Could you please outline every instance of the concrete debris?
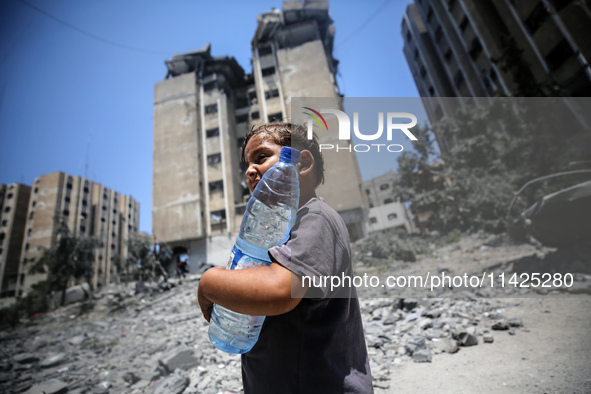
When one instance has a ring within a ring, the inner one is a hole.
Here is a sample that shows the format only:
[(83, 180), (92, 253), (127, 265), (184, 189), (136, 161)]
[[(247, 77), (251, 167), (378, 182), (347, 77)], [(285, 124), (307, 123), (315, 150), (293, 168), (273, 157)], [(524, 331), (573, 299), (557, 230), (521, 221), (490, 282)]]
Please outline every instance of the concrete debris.
[[(188, 274), (181, 284), (173, 278), (168, 285), (153, 283), (133, 283), (105, 288), (93, 299), (94, 307), (84, 314), (79, 314), (80, 304), (75, 303), (40, 316), (27, 318), (16, 329), (0, 332), (0, 343), (4, 356), (0, 363), (0, 392), (58, 393), (65, 391), (75, 393), (200, 393), (211, 394), (242, 391), (240, 356), (226, 354), (214, 348), (207, 336), (208, 324), (202, 317), (195, 302), (195, 292), (200, 275)], [(457, 353), (460, 346), (467, 352), (480, 341), (494, 347), (493, 331), (501, 330), (520, 335), (525, 324), (520, 318), (511, 316), (513, 304), (506, 298), (516, 295), (497, 285), (488, 298), (467, 289), (441, 288), (441, 292), (419, 297), (390, 293), (378, 288), (360, 298), (362, 317), (375, 387), (394, 388), (395, 370), (411, 362), (437, 362), (438, 358)], [(433, 258), (432, 273), (438, 270), (437, 264), (446, 263), (439, 270), (448, 274), (461, 272), (474, 257), (503, 251), (503, 246), (478, 240), (477, 246), (462, 243), (432, 250)], [(501, 253), (497, 266), (508, 270), (512, 265), (539, 262), (515, 258)], [(533, 248), (521, 247), (521, 257), (538, 252)], [(591, 286), (591, 275), (577, 277), (584, 285)], [(478, 248), (485, 243), (489, 248)]]
[(494, 330), (508, 330), (509, 328), (509, 324), (505, 318), (494, 323), (491, 327)]
[(478, 344), (478, 340), (476, 336), (468, 333), (469, 332), (462, 332), (455, 336), (454, 336), (460, 346), (473, 346)]
[(48, 357), (40, 362), (39, 365), (42, 368), (48, 368), (56, 366), (66, 361), (67, 355), (66, 353), (59, 353)]
[(60, 380), (52, 379), (35, 385), (30, 388), (27, 392), (27, 394), (59, 394), (68, 392), (68, 385)]
[(446, 338), (442, 339), (434, 339), (432, 343), (433, 344), (433, 348), (436, 353), (440, 353), (444, 352), (450, 354), (456, 353), (458, 350), (458, 345), (456, 341), (452, 339)]
[(173, 374), (169, 376), (158, 385), (155, 390), (153, 394), (180, 394), (184, 392), (190, 382), (190, 378), (186, 372), (180, 369), (176, 369)]
[(187, 370), (197, 365), (199, 360), (195, 355), (194, 349), (192, 349), (184, 345), (177, 348), (173, 349), (167, 353), (159, 360), (159, 364), (169, 373), (178, 369)]
[(13, 355), (13, 360), (18, 363), (21, 364), (33, 363), (39, 360), (37, 357), (30, 353), (21, 353), (14, 356)]
[(517, 318), (512, 318), (507, 320), (507, 324), (511, 327), (522, 327), (523, 325), (523, 323), (521, 319)]
[(486, 343), (492, 343), (494, 342), (494, 338), (492, 334), (491, 334), (488, 333), (483, 335), (483, 342)]
[(427, 348), (421, 348), (416, 351), (412, 354), (412, 358), (414, 362), (431, 362), (432, 358), (430, 350)]
[[(193, 302), (195, 289), (188, 277), (182, 285), (175, 286), (167, 293), (131, 292), (126, 287), (116, 293), (112, 290), (99, 299), (90, 314), (77, 317), (73, 326), (69, 319), (70, 310), (79, 307), (75, 304), (26, 322), (24, 328), (3, 339), (2, 345), (12, 357), (2, 364), (0, 392), (20, 392), (36, 389), (58, 376), (69, 392), (113, 393), (118, 392), (147, 393), (200, 393), (241, 392), (240, 357), (223, 353), (215, 349), (207, 339), (207, 323), (200, 316)], [(362, 298), (360, 302), (365, 333), (375, 382), (390, 382), (391, 370), (410, 362), (437, 362), (437, 355), (457, 353), (459, 347), (476, 344), (479, 333), (487, 330), (508, 306), (500, 300), (474, 299), (462, 295), (457, 298), (420, 299), (407, 298)], [(513, 329), (520, 329), (519, 319), (504, 320)], [(116, 310), (112, 308), (114, 301), (120, 306)], [(388, 368), (373, 368), (377, 364)]]

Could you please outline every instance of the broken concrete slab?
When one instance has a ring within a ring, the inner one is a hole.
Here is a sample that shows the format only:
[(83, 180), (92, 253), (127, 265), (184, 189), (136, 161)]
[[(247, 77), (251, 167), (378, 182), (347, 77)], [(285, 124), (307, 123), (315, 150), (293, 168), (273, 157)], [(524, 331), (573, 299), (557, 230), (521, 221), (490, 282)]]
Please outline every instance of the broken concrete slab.
[(25, 394), (57, 394), (66, 393), (68, 390), (68, 385), (60, 380), (55, 379), (51, 379), (33, 386)]

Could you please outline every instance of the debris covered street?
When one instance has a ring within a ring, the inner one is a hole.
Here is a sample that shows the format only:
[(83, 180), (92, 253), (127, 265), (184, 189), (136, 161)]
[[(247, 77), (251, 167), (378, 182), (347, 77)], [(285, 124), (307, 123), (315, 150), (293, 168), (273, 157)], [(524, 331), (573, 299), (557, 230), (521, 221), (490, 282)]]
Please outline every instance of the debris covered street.
[[(387, 293), (389, 289), (374, 289), (361, 295), (361, 307), (376, 393), (405, 392), (581, 392), (591, 392), (591, 307), (589, 261), (584, 251), (557, 252), (552, 249), (537, 249), (530, 245), (515, 245), (503, 237), (472, 235), (443, 246), (430, 246), (431, 252), (419, 255), (416, 262), (391, 261), (385, 269), (379, 261), (356, 263), (356, 273), (418, 274), (426, 272), (446, 272), (451, 275), (486, 271), (510, 273), (527, 266), (570, 270), (576, 280), (572, 287), (548, 292), (519, 289), (513, 292), (503, 289), (445, 289), (433, 295), (421, 294), (419, 298)], [(17, 328), (1, 331), (0, 391), (8, 393), (215, 393), (241, 392), (240, 356), (226, 354), (214, 348), (207, 339), (207, 325), (196, 304), (196, 290), (200, 275), (192, 274), (180, 283), (172, 278), (167, 286), (130, 284), (105, 290), (94, 303), (76, 303), (22, 322)]]

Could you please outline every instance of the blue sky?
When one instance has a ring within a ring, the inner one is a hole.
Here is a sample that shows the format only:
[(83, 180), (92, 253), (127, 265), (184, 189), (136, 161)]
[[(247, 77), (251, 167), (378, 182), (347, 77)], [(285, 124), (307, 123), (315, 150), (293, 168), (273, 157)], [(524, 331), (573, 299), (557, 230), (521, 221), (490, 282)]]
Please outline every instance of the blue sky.
[[(256, 26), (256, 15), (275, 7), (281, 9), (281, 1), (271, 0), (262, 1), (116, 0), (64, 0), (54, 1), (28, 0), (6, 0), (0, 6), (0, 183), (31, 183), (37, 176), (57, 171), (82, 176), (133, 197), (140, 202), (140, 231), (151, 232), (153, 88), (166, 74), (165, 60), (177, 53), (195, 50), (211, 42), (213, 56), (234, 56), (247, 73), (251, 71), (250, 45)], [(339, 0), (330, 2), (330, 13), (336, 28), (334, 56), (340, 61), (338, 81), (342, 93), (348, 97), (418, 97), (418, 93), (402, 52), (400, 25), (408, 0), (368, 1)], [(361, 161), (362, 178), (368, 179), (395, 167), (395, 161), (379, 166)]]

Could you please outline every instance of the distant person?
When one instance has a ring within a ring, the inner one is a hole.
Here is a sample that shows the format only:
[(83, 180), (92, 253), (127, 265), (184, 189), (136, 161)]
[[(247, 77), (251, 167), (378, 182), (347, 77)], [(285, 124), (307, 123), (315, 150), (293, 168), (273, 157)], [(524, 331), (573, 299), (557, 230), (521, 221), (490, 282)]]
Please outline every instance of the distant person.
[(180, 280), (181, 278), (185, 278), (188, 271), (188, 265), (186, 261), (181, 261), (180, 256), (177, 263), (177, 276), (179, 279)]
[[(227, 271), (224, 267), (214, 267), (204, 273), (198, 286), (198, 300), (205, 319), (209, 321), (214, 303), (239, 313), (267, 316), (258, 341), (250, 351), (241, 356), (244, 394), (287, 393), (373, 393), (372, 382), (359, 305), (354, 288), (347, 289), (347, 297), (331, 297), (327, 289), (303, 286), (302, 277), (327, 276), (342, 272), (352, 277), (350, 242), (347, 229), (341, 217), (321, 198), (316, 196), (315, 188), (324, 181), (324, 162), (316, 136), (309, 141), (305, 127), (287, 122), (274, 122), (254, 128), (247, 134), (241, 153), (247, 166), (246, 175), (251, 193), (268, 169), (278, 161), (282, 146), (289, 146), (301, 151), (300, 159), (296, 166), (299, 174), (300, 188), (299, 208), (289, 241), (284, 245), (271, 248), (269, 252), (272, 262), (269, 266)], [(292, 280), (295, 294), (292, 299)]]

